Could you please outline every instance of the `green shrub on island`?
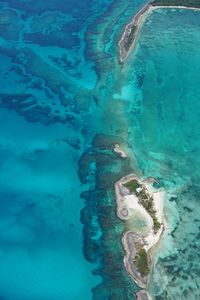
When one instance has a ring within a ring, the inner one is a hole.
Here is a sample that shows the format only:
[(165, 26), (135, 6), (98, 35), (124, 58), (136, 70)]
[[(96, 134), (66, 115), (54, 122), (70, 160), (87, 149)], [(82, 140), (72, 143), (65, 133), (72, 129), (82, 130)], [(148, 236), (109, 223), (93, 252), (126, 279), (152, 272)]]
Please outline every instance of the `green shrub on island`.
[(142, 276), (146, 276), (147, 275), (149, 271), (148, 260), (147, 251), (146, 253), (145, 249), (141, 248), (137, 253), (136, 257), (135, 258), (134, 263), (137, 269)]
[(135, 193), (137, 188), (141, 187), (141, 186), (136, 179), (133, 179), (123, 184), (130, 192), (131, 193)]
[(135, 38), (135, 35), (137, 27), (138, 26), (134, 25), (131, 27), (131, 30), (126, 41), (124, 45), (125, 51), (126, 49), (127, 53), (130, 48)]
[(148, 199), (141, 197), (141, 194), (139, 194), (139, 199), (141, 204), (146, 210), (152, 218), (153, 220), (154, 232), (157, 233), (157, 232), (160, 228), (161, 224), (158, 221), (156, 215), (156, 211), (154, 210), (153, 199), (152, 197), (146, 198)]
[(145, 195), (145, 197), (140, 194), (142, 193), (139, 193), (139, 201), (140, 203), (148, 212), (153, 211), (153, 200), (151, 197), (147, 197), (147, 199)]
[(139, 199), (144, 200), (148, 200), (149, 197), (145, 189), (143, 187), (142, 190), (139, 192), (138, 197), (139, 195)]
[(142, 185), (140, 185), (136, 179), (133, 179), (123, 184), (130, 192), (131, 193), (136, 193), (137, 188), (142, 188), (142, 189), (138, 194), (139, 201), (140, 203), (146, 210), (152, 218), (153, 220), (154, 232), (157, 233), (157, 232), (160, 228), (161, 224), (158, 221), (156, 216), (156, 212), (154, 209), (153, 201), (153, 197), (150, 197), (148, 193)]
[(156, 216), (152, 217), (154, 226), (154, 231), (156, 232), (160, 229), (161, 225), (158, 221), (156, 217), (154, 217)]

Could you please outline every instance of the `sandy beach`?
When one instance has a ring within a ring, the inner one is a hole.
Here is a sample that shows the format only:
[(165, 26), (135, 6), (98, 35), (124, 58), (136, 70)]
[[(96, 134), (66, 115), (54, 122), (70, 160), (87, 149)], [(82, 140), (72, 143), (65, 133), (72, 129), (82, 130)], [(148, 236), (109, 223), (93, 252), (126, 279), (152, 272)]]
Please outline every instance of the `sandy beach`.
[[(160, 240), (164, 230), (164, 213), (163, 213), (165, 193), (164, 189), (156, 189), (152, 187), (152, 183), (158, 181), (153, 178), (141, 181), (135, 174), (130, 174), (115, 183), (115, 189), (117, 208), (117, 214), (119, 218), (126, 222), (129, 222), (129, 230), (125, 232), (122, 238), (122, 243), (125, 251), (124, 264), (128, 273), (140, 287), (146, 290), (148, 285), (149, 278), (149, 274), (142, 276), (136, 266), (135, 262), (139, 249), (143, 249), (147, 254), (149, 265), (149, 270), (154, 258), (155, 252), (158, 249)], [(145, 226), (145, 231), (140, 230), (136, 231), (135, 227), (130, 226), (132, 218), (135, 218), (135, 213), (137, 214), (137, 218), (144, 220)], [(152, 205), (153, 215), (142, 205), (141, 198), (139, 195), (142, 191), (145, 196), (146, 201), (152, 201)], [(132, 181), (135, 182), (135, 192), (131, 192), (128, 189), (126, 184)], [(156, 218), (157, 222), (159, 222), (159, 227), (155, 231), (155, 220), (152, 218)], [(136, 187), (138, 183), (139, 189)]]
[(120, 154), (118, 155), (122, 158), (127, 158), (128, 157), (126, 153), (125, 154), (125, 150), (124, 152), (121, 147), (117, 144), (116, 144), (113, 149), (115, 153)]
[(150, 12), (153, 10), (161, 8), (161, 9), (165, 8), (169, 8), (182, 9), (195, 10), (199, 11), (200, 9), (200, 8), (195, 7), (183, 6), (171, 6), (173, 5), (169, 6), (165, 5), (167, 6), (162, 5), (164, 6), (157, 6), (149, 5), (150, 7), (149, 13)]
[(152, 219), (143, 206), (139, 204), (138, 199), (135, 195), (128, 195), (124, 197), (124, 201), (127, 208), (130, 211), (134, 210), (135, 211), (146, 221), (147, 226), (149, 230), (152, 230), (153, 228), (153, 223)]

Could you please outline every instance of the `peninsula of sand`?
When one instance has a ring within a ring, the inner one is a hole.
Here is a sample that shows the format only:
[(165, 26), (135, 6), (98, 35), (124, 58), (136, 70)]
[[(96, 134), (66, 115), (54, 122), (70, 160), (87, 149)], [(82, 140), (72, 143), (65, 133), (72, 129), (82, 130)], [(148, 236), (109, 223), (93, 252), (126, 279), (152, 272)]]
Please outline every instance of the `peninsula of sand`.
[(140, 9), (136, 15), (132, 18), (131, 22), (127, 24), (125, 28), (121, 38), (119, 41), (118, 46), (119, 44), (120, 62), (124, 62), (129, 55), (130, 53), (135, 47), (137, 43), (140, 32), (143, 25), (148, 14), (152, 12), (153, 10), (161, 8), (170, 8), (187, 9), (200, 10), (200, 0), (155, 0), (151, 1)]
[(147, 289), (155, 250), (158, 245), (164, 229), (164, 220), (163, 213), (164, 197), (165, 191), (160, 188), (157, 189), (153, 187), (154, 183), (159, 184), (154, 178), (150, 177), (144, 180), (140, 180), (135, 174), (129, 174), (115, 183), (115, 189), (117, 208), (117, 216), (122, 220), (126, 222), (127, 231), (123, 234), (122, 243), (125, 251), (124, 264), (128, 273), (142, 290), (136, 294), (137, 299), (149, 299)]

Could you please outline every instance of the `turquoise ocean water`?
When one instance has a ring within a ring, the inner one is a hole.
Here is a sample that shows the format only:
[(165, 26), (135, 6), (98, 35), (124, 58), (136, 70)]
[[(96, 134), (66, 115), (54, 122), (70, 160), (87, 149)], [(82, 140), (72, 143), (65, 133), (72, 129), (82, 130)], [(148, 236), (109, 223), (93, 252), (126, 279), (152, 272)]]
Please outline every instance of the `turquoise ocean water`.
[[(138, 7), (142, 5), (142, 0), (135, 4), (128, 0), (125, 5), (120, 1), (65, 1), (61, 0), (39, 1), (19, 1), (11, 0), (0, 2), (0, 71), (1, 75), (0, 86), (0, 153), (0, 201), (0, 298), (16, 300), (59, 300), (125, 298), (136, 288), (127, 276), (123, 266), (123, 253), (120, 241), (122, 227), (116, 218), (112, 184), (113, 180), (109, 162), (118, 173), (122, 164), (109, 149), (105, 150), (105, 144), (113, 144), (119, 137), (109, 136), (115, 132), (102, 122), (108, 91), (106, 85), (109, 66), (117, 59), (115, 54), (117, 37), (124, 25)], [(115, 234), (114, 242), (109, 238)], [(109, 187), (111, 196), (106, 195)], [(115, 74), (114, 69), (109, 81)]]
[(139, 164), (144, 173), (160, 177), (163, 184), (170, 193), (170, 199), (165, 210), (166, 217), (171, 234), (167, 237), (161, 249), (160, 258), (155, 266), (150, 289), (153, 294), (157, 295), (157, 299), (200, 299), (199, 262), (199, 196), (200, 186), (199, 182), (200, 154), (200, 105), (199, 101), (200, 91), (200, 79), (199, 75), (200, 65), (199, 49), (200, 45), (200, 15), (199, 11), (171, 9), (163, 10), (156, 10), (148, 17), (142, 30), (135, 54), (130, 59), (134, 66), (130, 72), (130, 84), (136, 93), (130, 101), (134, 112), (131, 117), (134, 128), (130, 135)]
[[(159, 10), (150, 15), (144, 25), (137, 47), (124, 65), (119, 64), (117, 43), (125, 25), (145, 1), (74, 1), (24, 1), (11, 0), (0, 2), (0, 122), (0, 167), (0, 299), (7, 300), (105, 300), (124, 300), (133, 299), (133, 293), (139, 289), (126, 274), (123, 264), (123, 251), (120, 240), (125, 225), (116, 218), (113, 184), (121, 176), (134, 170), (142, 175), (159, 177), (162, 184), (169, 192), (166, 216), (170, 227), (155, 265), (149, 290), (158, 299), (199, 299), (199, 226), (199, 147), (200, 141), (199, 108), (200, 32), (200, 13), (192, 11), (172, 10)], [(132, 158), (123, 160), (113, 153), (112, 148), (117, 143), (128, 150)]]

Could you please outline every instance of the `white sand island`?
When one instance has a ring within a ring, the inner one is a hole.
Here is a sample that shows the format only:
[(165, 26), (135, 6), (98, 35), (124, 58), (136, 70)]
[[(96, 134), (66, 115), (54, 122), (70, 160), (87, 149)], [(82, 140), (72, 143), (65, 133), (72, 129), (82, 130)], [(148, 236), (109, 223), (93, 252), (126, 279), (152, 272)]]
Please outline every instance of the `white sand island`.
[[(144, 289), (142, 293), (143, 297), (148, 284), (149, 274), (150, 274), (154, 251), (159, 242), (164, 229), (164, 221), (163, 208), (165, 191), (162, 189), (156, 189), (152, 187), (152, 183), (157, 181), (151, 177), (142, 181), (134, 174), (130, 174), (122, 178), (117, 182), (115, 184), (115, 188), (117, 207), (117, 213), (118, 217), (126, 222), (128, 230), (122, 237), (122, 241), (126, 254), (124, 258), (124, 262), (126, 269), (129, 274), (140, 287)], [(138, 225), (133, 222), (138, 219), (143, 221), (144, 226)], [(146, 291), (146, 299), (148, 299), (148, 295)]]

